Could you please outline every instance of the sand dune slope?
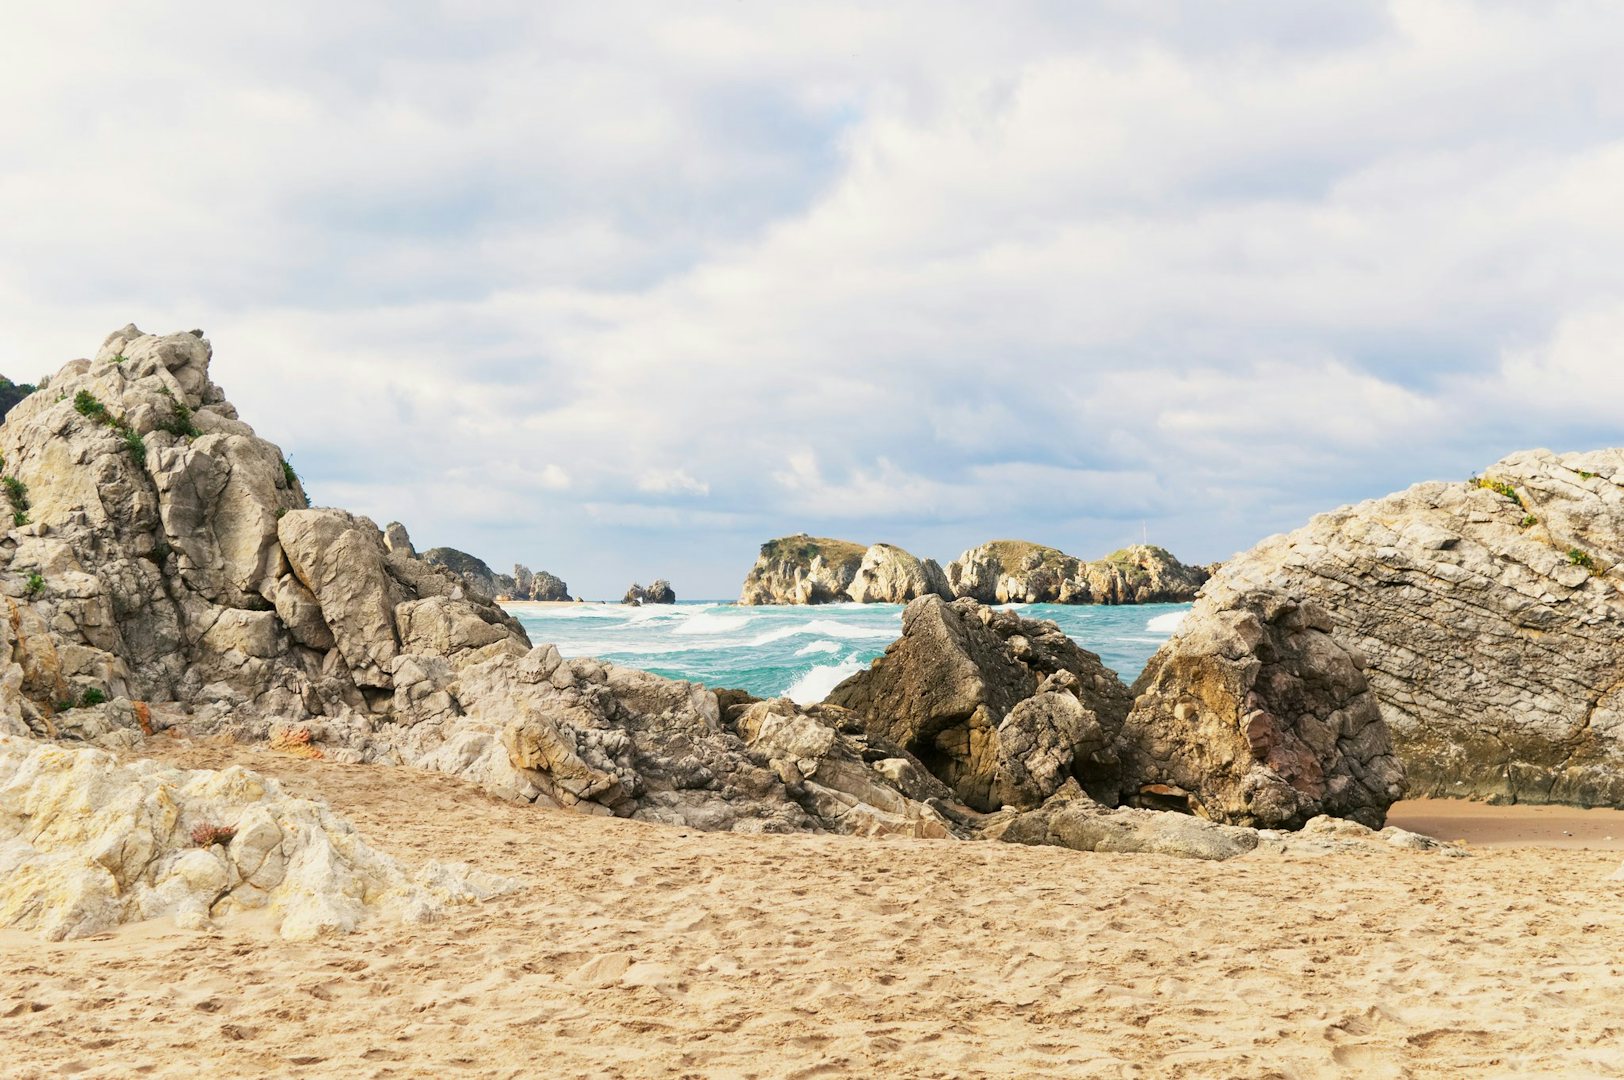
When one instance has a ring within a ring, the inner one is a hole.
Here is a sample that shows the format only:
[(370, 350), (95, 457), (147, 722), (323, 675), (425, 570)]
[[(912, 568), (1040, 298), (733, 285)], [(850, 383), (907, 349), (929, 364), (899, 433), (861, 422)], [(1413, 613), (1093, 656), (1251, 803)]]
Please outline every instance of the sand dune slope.
[(959, 842), (720, 836), (508, 806), (454, 780), (385, 767), (324, 765), (242, 748), (163, 746), (165, 760), (194, 767), (240, 762), (279, 777), (297, 794), (321, 793), (377, 847), (409, 863), (449, 857), (532, 882), (524, 891), (422, 927), (376, 926), (347, 937), (293, 944), (240, 917), (205, 935), (154, 922), (79, 942), (47, 945), (20, 933), (0, 934), (0, 1076), (706, 1077), (1235, 1076), (1624, 1075), (1624, 884), (1604, 880), (1618, 865), (1616, 852), (1491, 850), (1466, 860), (1379, 849), (1312, 860), (1260, 854), (1221, 864)]

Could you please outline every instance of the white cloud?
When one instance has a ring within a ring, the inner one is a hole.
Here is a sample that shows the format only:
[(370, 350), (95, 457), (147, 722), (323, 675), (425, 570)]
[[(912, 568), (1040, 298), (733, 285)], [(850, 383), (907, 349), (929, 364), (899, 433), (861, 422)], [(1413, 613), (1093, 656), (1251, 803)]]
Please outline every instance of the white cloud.
[(995, 534), (1115, 547), (1134, 518), (1189, 558), (1216, 558), (1331, 503), (1482, 465), (1519, 444), (1621, 439), (1614, 413), (1623, 304), (1624, 73), (1612, 55), (1624, 15), (1614, 4), (1412, 0), (1338, 8), (1252, 0), (1234, 5), (734, 5), (358, 5), (198, 12), (192, 6), (37, 8), (9, 24), (0, 93), (29, 105), (0, 114), (0, 198), (27, 211), (0, 217), (0, 360), (15, 379), (53, 368), (131, 317), (150, 329), (207, 328), (218, 349), (217, 374), (249, 421), (292, 453), (316, 494), (504, 562), (550, 563), (588, 593), (612, 591), (653, 546), (686, 562), (660, 568), (686, 595), (731, 593), (757, 539), (806, 527), (921, 544), (941, 558)]

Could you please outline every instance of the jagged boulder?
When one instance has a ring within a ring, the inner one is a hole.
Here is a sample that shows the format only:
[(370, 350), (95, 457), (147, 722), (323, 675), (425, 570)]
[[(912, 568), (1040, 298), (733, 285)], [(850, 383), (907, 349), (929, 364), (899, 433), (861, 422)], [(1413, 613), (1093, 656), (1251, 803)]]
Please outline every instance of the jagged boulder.
[(1227, 563), (1217, 578), (1238, 594), (1260, 583), (1286, 589), (1328, 610), (1336, 638), (1368, 659), (1367, 673), (1415, 795), (1624, 806), (1624, 594), (1624, 449), (1559, 455), (1542, 449), (1511, 454), (1471, 481), (1422, 483), (1396, 494), (1322, 514), (1291, 534), (1273, 537)]
[(627, 591), (623, 598), (623, 603), (632, 605), (653, 604), (676, 604), (676, 595), (669, 582), (663, 579), (658, 579), (647, 588), (635, 582)]
[(1319, 814), (1334, 815), (1380, 828), (1389, 805), (1403, 794), (1403, 770), (1393, 752), (1389, 732), (1363, 673), (1364, 659), (1332, 639), (1333, 621), (1324, 607), (1264, 586), (1236, 593), (1220, 578), (1151, 660), (1133, 688), (1136, 698), (1119, 740), (1128, 800), (1160, 805), (1174, 804), (1214, 821), (1269, 828), (1295, 828)]
[(845, 541), (799, 534), (769, 541), (762, 545), (757, 562), (749, 572), (742, 587), (739, 603), (746, 605), (775, 604), (814, 604), (844, 601), (867, 550), (860, 545)]
[(398, 522), (391, 522), (385, 526), (383, 537), (384, 545), (389, 552), (415, 558), (417, 554), (406, 528), (403, 524)]
[(1110, 797), (1115, 795), (1116, 762), (1110, 751), (1129, 707), (1129, 692), (1095, 655), (1070, 642), (1054, 623), (1029, 620), (964, 599), (950, 603), (934, 595), (913, 601), (903, 612), (903, 633), (869, 669), (853, 675), (829, 694), (825, 702), (858, 713), (870, 731), (912, 752), (966, 804), (980, 810), (1038, 806), (1073, 775)]
[(924, 595), (951, 596), (946, 577), (940, 566), (932, 559), (921, 559), (894, 545), (879, 543), (868, 548), (846, 592), (850, 599), (859, 603), (893, 603), (904, 604)]
[(32, 931), (51, 941), (100, 933), (127, 922), (171, 915), (184, 927), (205, 928), (213, 917), (244, 910), (269, 909), (282, 938), (299, 939), (353, 931), (369, 916), (428, 922), (450, 904), (481, 900), (513, 890), (517, 885), (458, 865), (433, 864), (414, 874), (374, 850), (323, 803), (287, 797), (276, 781), (244, 769), (182, 771), (145, 760), (121, 766), (109, 752), (0, 736), (0, 926)]

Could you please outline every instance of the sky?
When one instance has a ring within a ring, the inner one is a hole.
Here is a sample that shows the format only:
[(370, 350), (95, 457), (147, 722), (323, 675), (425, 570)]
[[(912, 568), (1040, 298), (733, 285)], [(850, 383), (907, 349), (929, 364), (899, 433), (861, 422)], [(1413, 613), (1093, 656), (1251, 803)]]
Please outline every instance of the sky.
[(1466, 478), (1517, 448), (1579, 449), (1624, 444), (1624, 4), (1608, 2), (1019, 2), (289, 3), (12, 4), (0, 65), (0, 373), (25, 382), (84, 355), (127, 321), (154, 333), (204, 328), (215, 348), (214, 376), (247, 421), (288, 453), (315, 501), (406, 524), (419, 548), (444, 545), (558, 574), (589, 599), (665, 576), (683, 599), (733, 597), (763, 540), (798, 531), (900, 545), (943, 562), (990, 538), (1030, 538), (1090, 559), (1147, 536), (1189, 562), (1218, 560), (1333, 507), (1430, 479)]

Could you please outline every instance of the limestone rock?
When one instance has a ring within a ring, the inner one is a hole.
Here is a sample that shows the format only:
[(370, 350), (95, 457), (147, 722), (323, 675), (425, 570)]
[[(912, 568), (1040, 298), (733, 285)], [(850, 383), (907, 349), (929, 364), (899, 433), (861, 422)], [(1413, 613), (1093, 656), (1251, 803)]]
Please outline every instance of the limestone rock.
[(296, 578), (315, 599), (358, 686), (389, 687), (388, 666), (400, 649), (393, 612), (407, 597), (384, 568), (387, 552), (380, 532), (372, 522), (341, 510), (291, 510), (278, 522), (278, 536)]
[(525, 566), (516, 564), (514, 570), (514, 585), (511, 597), (516, 600), (528, 600), (548, 602), (568, 602), (571, 598), (567, 584), (556, 576), (545, 571), (532, 571)]
[(631, 605), (654, 604), (676, 604), (676, 595), (669, 582), (663, 579), (657, 579), (647, 588), (635, 582), (627, 591), (622, 602)]
[(1485, 470), (1478, 481), (1420, 484), (1392, 495), (1320, 515), (1289, 535), (1272, 537), (1226, 564), (1218, 577), (1235, 596), (1261, 585), (1284, 589), (1327, 610), (1338, 642), (1368, 662), (1366, 673), (1406, 770), (1411, 796), (1480, 797), (1494, 800), (1624, 806), (1624, 596), (1624, 449), (1562, 454), (1541, 450), (1514, 453)]
[(417, 554), (404, 525), (399, 522), (391, 522), (384, 529), (384, 542), (387, 550), (392, 553), (397, 553), (416, 558)]
[(1292, 828), (1326, 813), (1379, 828), (1389, 805), (1403, 794), (1403, 771), (1393, 753), (1390, 736), (1362, 670), (1363, 661), (1333, 640), (1330, 613), (1316, 604), (1264, 586), (1234, 593), (1223, 578), (1214, 583), (1148, 665), (1134, 687), (1136, 699), (1119, 740), (1129, 800), (1148, 794), (1151, 802), (1178, 799), (1199, 816), (1234, 824)]
[(468, 553), (450, 547), (435, 547), (423, 553), (422, 559), (431, 564), (443, 567), (455, 574), (474, 592), (487, 599), (502, 597), (515, 598), (516, 581), (511, 577), (496, 573), (482, 560)]
[(1029, 620), (964, 599), (950, 603), (932, 595), (910, 603), (903, 613), (903, 633), (872, 666), (838, 685), (826, 701), (859, 714), (870, 731), (912, 752), (967, 805), (982, 810), (1038, 806), (1072, 776), (1114, 797), (1117, 760), (1109, 753), (1129, 706), (1129, 692), (1095, 655), (1075, 645), (1053, 623)]
[(1092, 801), (1073, 785), (1057, 794), (1037, 810), (1003, 817), (991, 823), (986, 831), (990, 838), (1032, 845), (1046, 844), (1093, 852), (1148, 853), (1220, 861), (1243, 855), (1257, 848), (1261, 839), (1256, 829), (1219, 824), (1180, 813), (1128, 808), (1110, 809)]
[(919, 558), (896, 546), (882, 543), (868, 547), (846, 593), (854, 602), (906, 603), (925, 595), (951, 596), (946, 578), (940, 566), (933, 560)]
[(739, 602), (746, 605), (771, 604), (811, 604), (844, 601), (866, 553), (862, 546), (845, 541), (800, 534), (773, 540), (762, 545), (757, 562), (745, 579)]
[(432, 865), (413, 875), (374, 849), (323, 804), (285, 796), (277, 782), (237, 766), (219, 771), (181, 771), (146, 761), (121, 766), (110, 753), (0, 736), (0, 925), (30, 931), (52, 941), (100, 933), (127, 922), (170, 916), (183, 926), (206, 927), (212, 918), (236, 911), (269, 908), (283, 938), (300, 939), (353, 931), (365, 920), (382, 916), (417, 922), (436, 918), (448, 905), (486, 899), (517, 888), (517, 884), (457, 866)]
[(1205, 568), (1184, 565), (1162, 548), (1139, 544), (1087, 563), (1057, 549), (1024, 541), (1005, 540), (991, 542), (965, 552), (945, 570), (952, 594), (988, 603), (1089, 603), (1112, 604), (1190, 601), (1210, 576)]

